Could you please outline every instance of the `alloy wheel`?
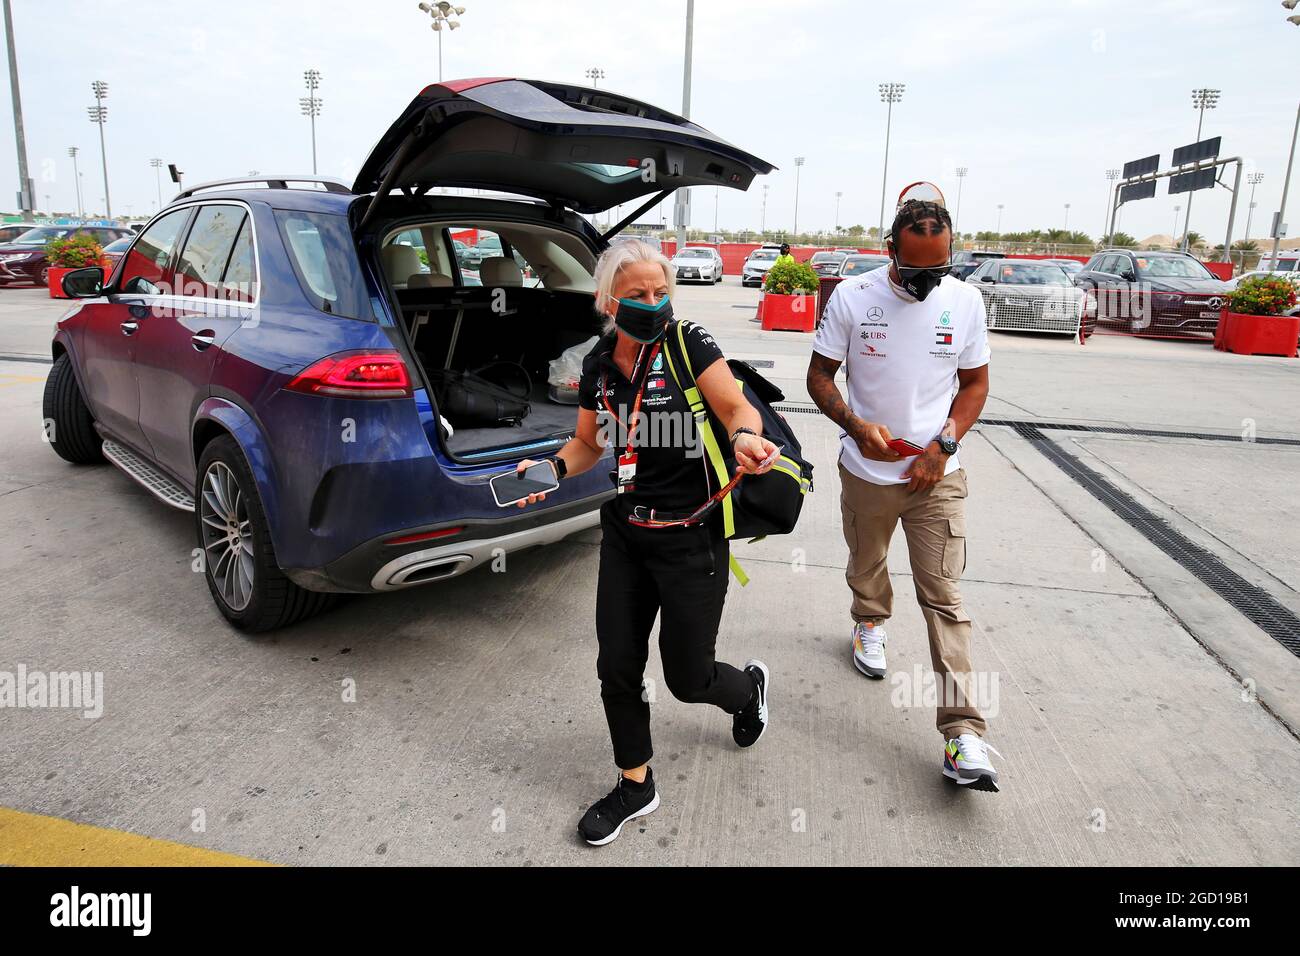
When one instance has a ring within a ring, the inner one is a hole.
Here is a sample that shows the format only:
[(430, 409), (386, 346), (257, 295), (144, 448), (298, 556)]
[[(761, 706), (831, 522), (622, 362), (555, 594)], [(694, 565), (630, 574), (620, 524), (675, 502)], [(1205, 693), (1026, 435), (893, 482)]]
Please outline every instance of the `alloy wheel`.
[(244, 495), (232, 470), (221, 461), (213, 461), (204, 476), (199, 506), (205, 559), (207, 571), (225, 603), (234, 611), (242, 611), (251, 600), (255, 581), (254, 543)]

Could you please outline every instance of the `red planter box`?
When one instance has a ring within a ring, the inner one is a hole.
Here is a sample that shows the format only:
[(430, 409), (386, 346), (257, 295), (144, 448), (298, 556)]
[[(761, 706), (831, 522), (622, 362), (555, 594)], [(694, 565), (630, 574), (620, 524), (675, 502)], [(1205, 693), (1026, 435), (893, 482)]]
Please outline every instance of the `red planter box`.
[(69, 298), (62, 292), (62, 279), (64, 275), (75, 270), (71, 268), (59, 267), (51, 267), (48, 268), (48, 284), (49, 294), (51, 298)]
[(1300, 317), (1262, 316), (1232, 313), (1225, 310), (1222, 314), (1215, 335), (1215, 348), (1239, 354), (1276, 355), (1286, 357), (1297, 357), (1297, 342), (1300, 337)]
[(777, 330), (811, 332), (815, 331), (817, 316), (817, 295), (780, 295), (765, 293), (760, 302), (759, 316), (761, 320), (761, 328), (765, 330)]

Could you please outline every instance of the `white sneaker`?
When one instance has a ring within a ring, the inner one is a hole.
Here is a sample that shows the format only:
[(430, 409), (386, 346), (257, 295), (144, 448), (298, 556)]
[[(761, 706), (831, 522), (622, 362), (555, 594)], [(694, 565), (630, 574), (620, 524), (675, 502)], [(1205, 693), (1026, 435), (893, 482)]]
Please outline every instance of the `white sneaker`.
[(967, 733), (946, 742), (944, 751), (943, 774), (962, 786), (969, 786), (977, 791), (999, 792), (997, 772), (988, 758), (988, 751), (1001, 756), (994, 748), (977, 735)]
[(858, 670), (872, 678), (884, 678), (886, 674), (886, 661), (884, 648), (887, 638), (885, 627), (863, 622), (855, 625), (853, 632), (853, 661)]

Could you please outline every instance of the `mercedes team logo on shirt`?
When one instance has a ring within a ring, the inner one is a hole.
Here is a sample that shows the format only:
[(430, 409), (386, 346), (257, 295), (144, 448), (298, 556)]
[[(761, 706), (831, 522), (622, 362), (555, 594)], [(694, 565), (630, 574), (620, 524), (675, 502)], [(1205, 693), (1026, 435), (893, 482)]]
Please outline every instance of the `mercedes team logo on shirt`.
[(868, 320), (877, 321), (883, 318), (884, 314), (883, 309), (877, 306), (871, 306), (866, 313)]

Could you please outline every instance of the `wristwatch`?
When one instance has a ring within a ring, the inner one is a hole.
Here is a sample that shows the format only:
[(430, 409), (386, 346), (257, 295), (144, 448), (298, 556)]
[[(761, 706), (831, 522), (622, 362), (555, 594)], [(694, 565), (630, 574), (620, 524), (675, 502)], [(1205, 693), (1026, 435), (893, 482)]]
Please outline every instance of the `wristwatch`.
[(738, 436), (742, 434), (757, 435), (753, 430), (746, 427), (741, 427), (736, 429), (734, 433), (731, 435), (730, 442), (734, 445)]
[(557, 456), (552, 459), (557, 475), (557, 479), (564, 479), (567, 474), (567, 462), (562, 458)]
[(960, 446), (959, 442), (954, 438), (940, 435), (936, 437), (935, 441), (937, 441), (943, 453), (950, 456), (956, 453)]

